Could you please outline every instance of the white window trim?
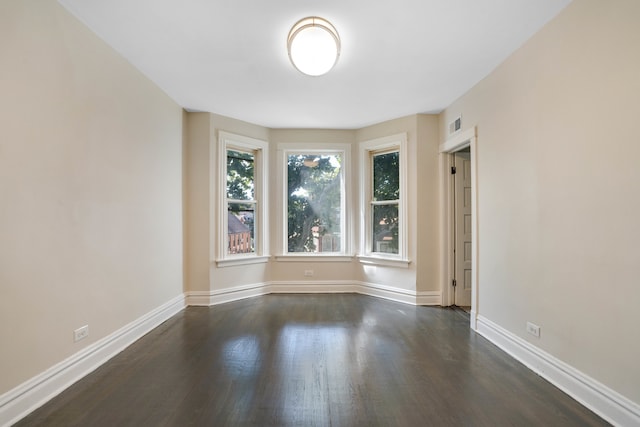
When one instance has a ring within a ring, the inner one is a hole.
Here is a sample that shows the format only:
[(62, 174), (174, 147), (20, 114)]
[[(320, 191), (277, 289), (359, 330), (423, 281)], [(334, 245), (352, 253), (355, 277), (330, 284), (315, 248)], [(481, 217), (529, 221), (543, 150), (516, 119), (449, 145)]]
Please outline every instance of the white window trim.
[(355, 258), (351, 255), (341, 255), (316, 253), (310, 254), (290, 253), (292, 254), (280, 255), (276, 255), (275, 260), (279, 262), (311, 262), (351, 262)]
[(405, 259), (399, 258), (394, 254), (387, 256), (380, 256), (371, 254), (373, 255), (358, 255), (357, 257), (360, 263), (369, 265), (386, 266), (402, 268), (408, 268), (411, 261), (409, 259)]
[[(406, 268), (411, 261), (408, 257), (408, 239), (407, 233), (408, 227), (407, 190), (407, 133), (398, 134), (366, 141), (359, 143), (360, 161), (360, 212), (361, 224), (360, 243), (358, 259), (361, 263)], [(399, 254), (380, 253), (371, 251), (372, 243), (372, 217), (370, 209), (370, 199), (372, 195), (372, 176), (371, 157), (372, 153), (396, 148), (400, 154), (400, 199), (398, 204), (400, 225), (399, 230)]]
[[(280, 182), (281, 208), (280, 216), (281, 218), (279, 234), (280, 238), (279, 253), (275, 256), (276, 261), (288, 261), (297, 262), (310, 261), (314, 262), (331, 261), (343, 262), (347, 260), (351, 261), (353, 257), (352, 249), (353, 245), (351, 202), (349, 202), (351, 193), (351, 184), (348, 178), (351, 169), (351, 144), (341, 143), (281, 143), (277, 144), (279, 178)], [(287, 159), (289, 154), (316, 154), (340, 153), (343, 157), (341, 176), (343, 190), (341, 200), (342, 207), (341, 224), (342, 243), (341, 241), (342, 252), (335, 253), (289, 253), (287, 237), (288, 225), (288, 208), (287, 204), (288, 198)]]
[[(216, 239), (217, 251), (216, 266), (221, 267), (234, 266), (248, 264), (265, 263), (269, 261), (268, 225), (268, 180), (267, 171), (269, 166), (268, 159), (268, 143), (265, 141), (221, 131), (218, 135), (218, 204), (217, 208), (218, 216), (218, 238)], [(256, 237), (255, 253), (243, 254), (227, 254), (228, 237), (227, 195), (226, 187), (227, 177), (227, 153), (229, 149), (249, 150), (254, 152), (254, 196), (256, 200), (254, 230)]]
[(262, 263), (266, 263), (270, 260), (270, 256), (260, 256), (253, 254), (239, 254), (235, 255), (229, 256), (225, 259), (220, 259), (216, 260), (216, 265), (219, 267), (228, 267), (242, 265), (257, 264)]

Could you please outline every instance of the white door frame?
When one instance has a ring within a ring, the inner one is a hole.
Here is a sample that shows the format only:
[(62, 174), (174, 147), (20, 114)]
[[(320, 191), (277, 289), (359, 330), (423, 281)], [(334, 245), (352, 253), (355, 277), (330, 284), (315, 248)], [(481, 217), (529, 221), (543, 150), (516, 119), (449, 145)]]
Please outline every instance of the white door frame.
[(453, 219), (453, 201), (454, 194), (453, 187), (454, 181), (450, 170), (453, 165), (453, 153), (463, 148), (470, 147), (471, 157), (471, 178), (472, 182), (471, 193), (472, 237), (472, 280), (470, 325), (473, 330), (477, 330), (477, 315), (479, 307), (478, 294), (478, 233), (477, 196), (478, 192), (477, 165), (477, 143), (476, 128), (474, 127), (458, 133), (439, 146), (441, 181), (440, 201), (441, 211), (441, 226), (440, 239), (442, 306), (450, 306), (453, 302), (453, 296), (452, 281), (454, 277), (454, 263), (453, 250), (454, 246)]

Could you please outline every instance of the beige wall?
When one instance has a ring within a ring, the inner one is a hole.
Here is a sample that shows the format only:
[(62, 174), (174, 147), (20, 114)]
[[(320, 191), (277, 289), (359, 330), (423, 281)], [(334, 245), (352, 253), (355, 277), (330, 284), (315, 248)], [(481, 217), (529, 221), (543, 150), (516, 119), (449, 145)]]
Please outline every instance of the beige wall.
[(217, 239), (221, 238), (217, 232), (218, 188), (219, 184), (217, 163), (218, 159), (218, 133), (222, 131), (266, 141), (268, 140), (268, 129), (239, 120), (208, 113), (187, 113), (186, 127), (187, 139), (186, 150), (187, 226), (186, 245), (188, 254), (187, 267), (187, 290), (205, 292), (231, 288), (242, 285), (263, 283), (268, 280), (268, 264), (233, 266), (219, 268), (216, 264)]
[[(525, 339), (636, 402), (640, 402), (639, 336), (637, 328), (640, 323), (638, 274), (640, 230), (637, 220), (640, 207), (640, 145), (635, 130), (640, 111), (640, 32), (638, 28), (640, 2), (633, 0), (577, 0), (471, 91), (448, 108), (441, 116), (441, 129), (460, 112), (465, 126), (478, 126), (479, 314)], [(540, 340), (524, 332), (527, 320), (542, 326)]]
[(416, 202), (417, 216), (416, 223), (410, 223), (417, 228), (416, 255), (417, 272), (416, 279), (416, 285), (417, 291), (441, 291), (441, 285), (439, 281), (440, 257), (439, 237), (440, 233), (439, 226), (439, 179), (440, 175), (439, 154), (439, 129), (438, 116), (422, 114), (417, 116), (417, 126), (418, 136), (415, 159), (417, 163), (415, 169), (416, 173), (415, 180), (409, 180), (416, 186)]
[[(0, 395), (182, 293), (182, 109), (53, 1), (0, 1), (0, 349)], [(73, 344), (73, 330), (88, 323), (91, 336)]]
[(187, 140), (185, 151), (186, 167), (185, 171), (186, 185), (186, 219), (185, 223), (186, 233), (185, 237), (187, 254), (185, 267), (187, 280), (186, 291), (208, 291), (210, 286), (209, 281), (210, 255), (209, 251), (210, 239), (210, 168), (211, 122), (209, 113), (186, 113), (186, 119), (185, 124)]
[(407, 269), (379, 266), (374, 267), (360, 266), (361, 277), (362, 281), (414, 291), (440, 290), (438, 279), (439, 272), (438, 255), (438, 181), (439, 175), (438, 142), (438, 123), (436, 115), (420, 115), (409, 116), (385, 122), (357, 130), (357, 141), (361, 142), (401, 133), (407, 133), (407, 174), (408, 244), (408, 257), (411, 261)]

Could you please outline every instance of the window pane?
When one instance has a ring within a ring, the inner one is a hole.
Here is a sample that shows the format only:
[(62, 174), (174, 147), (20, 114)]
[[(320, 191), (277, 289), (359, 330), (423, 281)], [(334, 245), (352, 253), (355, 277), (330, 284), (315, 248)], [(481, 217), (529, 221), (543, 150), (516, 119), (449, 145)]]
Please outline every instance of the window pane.
[(255, 204), (249, 203), (230, 203), (228, 206), (228, 254), (255, 253), (255, 239), (254, 218)]
[(342, 181), (341, 177), (342, 165), (342, 158), (341, 154), (303, 155), (297, 154), (288, 156), (288, 252), (341, 252), (341, 238)]
[(373, 201), (396, 200), (400, 199), (399, 188), (399, 152), (390, 152), (392, 153), (379, 154), (373, 156)]
[(254, 155), (251, 153), (228, 150), (227, 153), (227, 198), (237, 200), (254, 200)]
[(398, 254), (399, 243), (398, 234), (399, 217), (398, 213), (399, 209), (397, 204), (392, 204), (388, 205), (373, 205), (373, 243), (372, 252)]

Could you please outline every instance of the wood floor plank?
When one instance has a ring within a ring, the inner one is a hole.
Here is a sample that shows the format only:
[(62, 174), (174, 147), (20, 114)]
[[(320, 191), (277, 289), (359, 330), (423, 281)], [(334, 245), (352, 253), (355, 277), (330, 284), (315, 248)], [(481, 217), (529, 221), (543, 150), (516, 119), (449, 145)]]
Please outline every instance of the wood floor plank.
[(16, 426), (601, 426), (607, 423), (471, 330), (468, 316), (456, 310), (434, 307), (415, 307), (366, 296), (350, 294), (317, 295), (269, 295), (211, 307), (190, 307), (167, 321), (107, 363), (19, 422)]

